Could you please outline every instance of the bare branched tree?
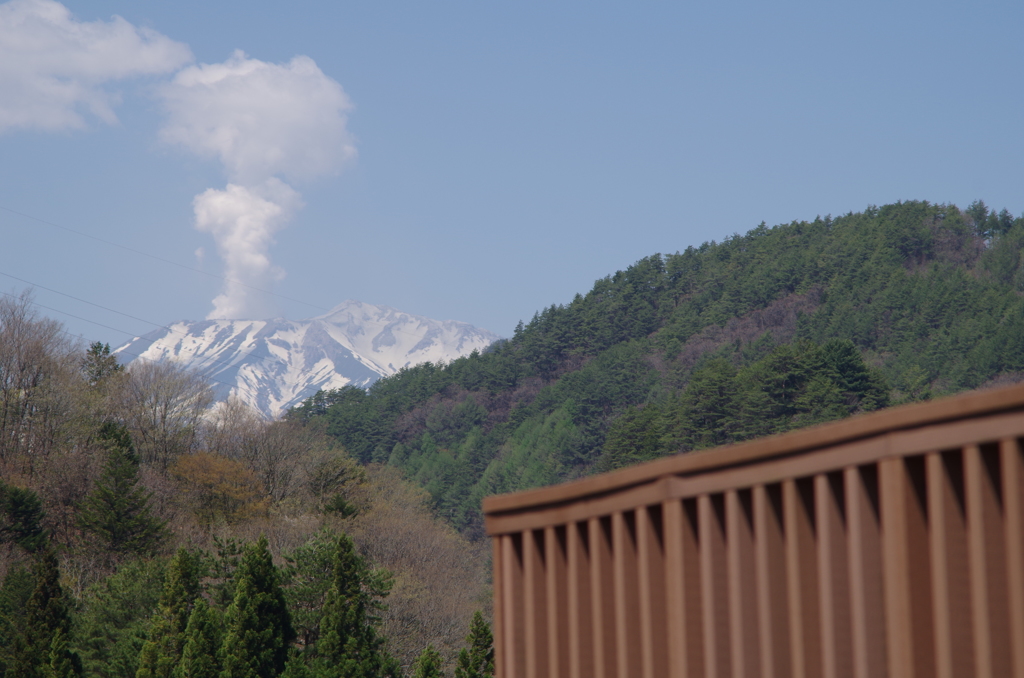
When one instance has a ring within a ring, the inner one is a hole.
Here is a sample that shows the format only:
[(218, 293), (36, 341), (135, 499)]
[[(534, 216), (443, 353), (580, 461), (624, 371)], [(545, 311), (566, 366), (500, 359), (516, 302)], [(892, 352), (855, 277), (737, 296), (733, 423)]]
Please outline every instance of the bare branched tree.
[(255, 410), (238, 399), (231, 398), (216, 409), (204, 429), (203, 446), (207, 451), (239, 461), (255, 472), (270, 497), (275, 501), (280, 501), (294, 493), (303, 480), (297, 472), (302, 466), (300, 462), (312, 451), (329, 447), (332, 443), (314, 428), (287, 421), (267, 421)]
[(213, 393), (208, 383), (201, 375), (175, 362), (154, 362), (138, 360), (129, 365), (127, 378), (122, 381), (118, 399), (118, 414), (130, 431), (141, 460), (165, 469), (176, 457), (196, 450), (200, 423), (213, 401)]
[(48, 454), (54, 446), (63, 442), (76, 418), (74, 391), (78, 389), (83, 381), (77, 368), (80, 352), (74, 342), (66, 336), (61, 323), (39, 316), (33, 308), (31, 291), (26, 291), (17, 296), (3, 295), (0, 299), (0, 461), (24, 455), (28, 458)]

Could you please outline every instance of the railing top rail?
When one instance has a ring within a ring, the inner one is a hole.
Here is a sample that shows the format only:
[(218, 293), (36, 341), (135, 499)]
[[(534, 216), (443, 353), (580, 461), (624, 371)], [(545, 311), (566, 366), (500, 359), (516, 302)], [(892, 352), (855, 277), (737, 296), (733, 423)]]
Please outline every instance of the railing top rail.
[(973, 392), (929, 402), (912, 404), (860, 415), (839, 421), (746, 442), (729, 445), (709, 450), (675, 455), (635, 466), (553, 486), (484, 498), (483, 512), (489, 517), (532, 510), (623, 490), (669, 476), (708, 473), (729, 468), (748, 465), (784, 456), (806, 454), (841, 444), (914, 428), (1024, 409), (1024, 383), (1002, 388)]

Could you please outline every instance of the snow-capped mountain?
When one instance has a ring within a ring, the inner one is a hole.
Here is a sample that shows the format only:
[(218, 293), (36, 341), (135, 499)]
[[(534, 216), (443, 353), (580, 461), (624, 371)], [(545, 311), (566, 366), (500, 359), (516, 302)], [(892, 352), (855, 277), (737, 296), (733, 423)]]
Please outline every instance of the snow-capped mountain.
[(136, 359), (181, 361), (210, 378), (219, 401), (235, 395), (269, 417), (276, 417), (322, 389), (333, 389), (348, 385), (366, 387), (382, 376), (390, 375), (402, 368), (426, 362), (447, 361), (485, 348), (500, 337), (462, 322), (434, 320), (389, 308), (348, 300), (324, 315), (296, 322), (283, 319), (182, 321), (132, 340), (115, 350), (124, 363)]

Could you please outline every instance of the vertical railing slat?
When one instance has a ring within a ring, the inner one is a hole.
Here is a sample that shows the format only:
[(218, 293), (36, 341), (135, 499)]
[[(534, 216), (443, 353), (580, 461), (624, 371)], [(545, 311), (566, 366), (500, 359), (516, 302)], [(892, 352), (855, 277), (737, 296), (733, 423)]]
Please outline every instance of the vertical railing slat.
[(503, 556), (504, 536), (499, 536), (492, 539), (493, 587), (493, 637), (496, 641), (494, 645), (495, 656), (494, 661), (496, 676), (503, 678), (510, 675), (505, 666), (505, 649), (506, 643), (504, 635), (505, 622), (504, 615), (504, 602), (506, 593), (504, 587), (504, 577), (505, 565)]
[(761, 673), (764, 678), (787, 678), (793, 674), (791, 659), (789, 600), (787, 593), (786, 547), (783, 524), (782, 489), (780, 485), (765, 486), (759, 485), (753, 489), (753, 510), (755, 521), (758, 620), (761, 652)]
[(790, 656), (793, 678), (809, 678), (820, 674), (822, 662), (820, 648), (820, 615), (818, 601), (818, 573), (813, 482), (809, 479), (795, 480), (785, 480), (782, 487), (783, 512), (786, 541), (786, 583), (789, 608)]
[(590, 559), (586, 529), (587, 523), (571, 523), (567, 526), (568, 612), (569, 674), (571, 678), (589, 678), (594, 675), (592, 599), (590, 593)]
[(883, 542), (883, 565), (885, 576), (887, 651), (888, 655), (889, 675), (895, 678), (915, 678), (911, 637), (910, 584), (909, 558), (906, 534), (907, 524), (905, 507), (907, 490), (903, 463), (901, 458), (890, 458), (879, 462)]
[(1010, 624), (1009, 635), (1012, 653), (1013, 673), (1014, 678), (1024, 678), (1024, 497), (1024, 464), (1022, 464), (1020, 444), (1016, 438), (1006, 438), (999, 443), (1003, 473), (1003, 484), (1007, 561), (1007, 592)]
[(505, 649), (504, 653), (505, 671), (504, 678), (520, 678), (525, 675), (525, 645), (526, 625), (524, 617), (523, 590), (523, 547), (524, 535), (520, 534), (502, 535), (503, 588), (505, 592), (503, 605)]
[(663, 588), (665, 581), (665, 557), (663, 541), (663, 522), (661, 505), (638, 508), (636, 514), (636, 528), (638, 559), (638, 575), (641, 629), (643, 676), (651, 678), (662, 678), (668, 674), (667, 623), (666, 596)]
[(726, 525), (726, 546), (728, 571), (730, 643), (733, 678), (758, 678), (761, 672), (756, 588), (755, 553), (752, 517), (749, 512), (750, 506), (750, 492), (746, 490), (731, 490), (725, 493)]
[(932, 587), (933, 625), (936, 675), (940, 678), (967, 678), (974, 675), (975, 668), (972, 633), (964, 631), (972, 628), (972, 618), (966, 517), (964, 499), (963, 454), (959, 449), (953, 451), (931, 453), (926, 456), (926, 468)]
[(818, 551), (822, 646), (822, 675), (826, 678), (845, 678), (852, 675), (852, 657), (848, 587), (849, 583), (847, 567), (847, 538), (845, 520), (845, 501), (842, 496), (842, 478), (829, 474), (818, 474), (814, 480), (815, 491), (816, 523), (818, 531)]
[(936, 678), (954, 678), (952, 641), (953, 639), (949, 592), (950, 588), (949, 558), (951, 537), (947, 528), (948, 519), (947, 514), (948, 508), (947, 483), (940, 452), (926, 454), (926, 468), (928, 489), (930, 541), (936, 658)]
[(992, 446), (967, 445), (964, 450), (964, 470), (970, 564), (971, 594), (974, 628), (976, 674), (981, 677), (1009, 675), (1012, 670), (1012, 654), (1010, 648), (1010, 611), (1006, 594), (1008, 585), (1004, 518), (1005, 514), (1002, 499), (1003, 484), (999, 450)]
[(877, 471), (874, 465), (863, 467), (847, 467), (843, 472), (848, 532), (849, 603), (851, 616), (851, 633), (854, 675), (858, 678), (880, 678), (886, 674), (884, 650), (884, 608), (881, 580), (881, 558), (880, 529), (877, 513)]
[(987, 571), (984, 523), (984, 493), (981, 464), (980, 450), (977, 445), (969, 445), (964, 450), (964, 466), (970, 572), (970, 581), (972, 608), (972, 634), (974, 642), (975, 674), (977, 678), (994, 678), (990, 644), (991, 636), (987, 586)]
[(617, 674), (615, 618), (614, 609), (614, 584), (611, 542), (611, 522), (609, 518), (591, 518), (588, 522), (591, 570), (590, 574), (591, 594), (593, 609), (593, 658), (596, 678), (611, 678)]
[(549, 675), (555, 678), (567, 678), (569, 674), (568, 632), (569, 626), (567, 613), (568, 605), (566, 535), (564, 526), (548, 526), (544, 532), (546, 560), (547, 624), (547, 644)]
[(697, 503), (700, 540), (701, 599), (702, 604), (705, 674), (706, 678), (724, 678), (731, 675), (729, 644), (728, 596), (727, 580), (725, 576), (726, 566), (724, 519), (724, 507), (721, 496), (701, 495)]
[(662, 506), (664, 534), (666, 625), (669, 669), (666, 674), (670, 678), (689, 678), (690, 674), (687, 666), (688, 652), (686, 632), (688, 618), (684, 588), (684, 579), (689, 574), (686, 570), (683, 551), (683, 509), (681, 500), (666, 500)]
[(544, 678), (548, 676), (547, 631), (547, 615), (545, 557), (543, 550), (543, 531), (528, 530), (523, 534), (524, 578), (524, 601), (526, 625), (526, 678)]
[(618, 673), (619, 678), (634, 678), (642, 673), (640, 612), (637, 581), (638, 577), (635, 514), (631, 512), (617, 512), (612, 515), (612, 531), (616, 633), (616, 649)]
[(669, 664), (668, 674), (672, 678), (702, 678), (704, 674), (704, 660), (700, 546), (698, 537), (696, 501), (691, 500), (668, 500), (663, 503), (664, 542), (665, 558), (666, 623)]

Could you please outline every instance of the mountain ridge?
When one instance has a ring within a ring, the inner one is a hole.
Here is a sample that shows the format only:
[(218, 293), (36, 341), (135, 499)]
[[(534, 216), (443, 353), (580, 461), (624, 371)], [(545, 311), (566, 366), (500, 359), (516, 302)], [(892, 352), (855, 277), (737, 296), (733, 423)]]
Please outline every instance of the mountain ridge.
[(443, 362), (484, 349), (498, 339), (498, 335), (460, 321), (439, 321), (386, 306), (346, 300), (322, 315), (296, 321), (280, 318), (261, 320), (235, 319), (181, 320), (125, 343), (113, 352), (119, 356), (132, 356), (132, 360), (180, 361), (209, 378), (218, 401), (236, 396), (268, 418), (276, 418), (318, 391), (351, 386), (365, 388), (380, 378), (424, 362)]

